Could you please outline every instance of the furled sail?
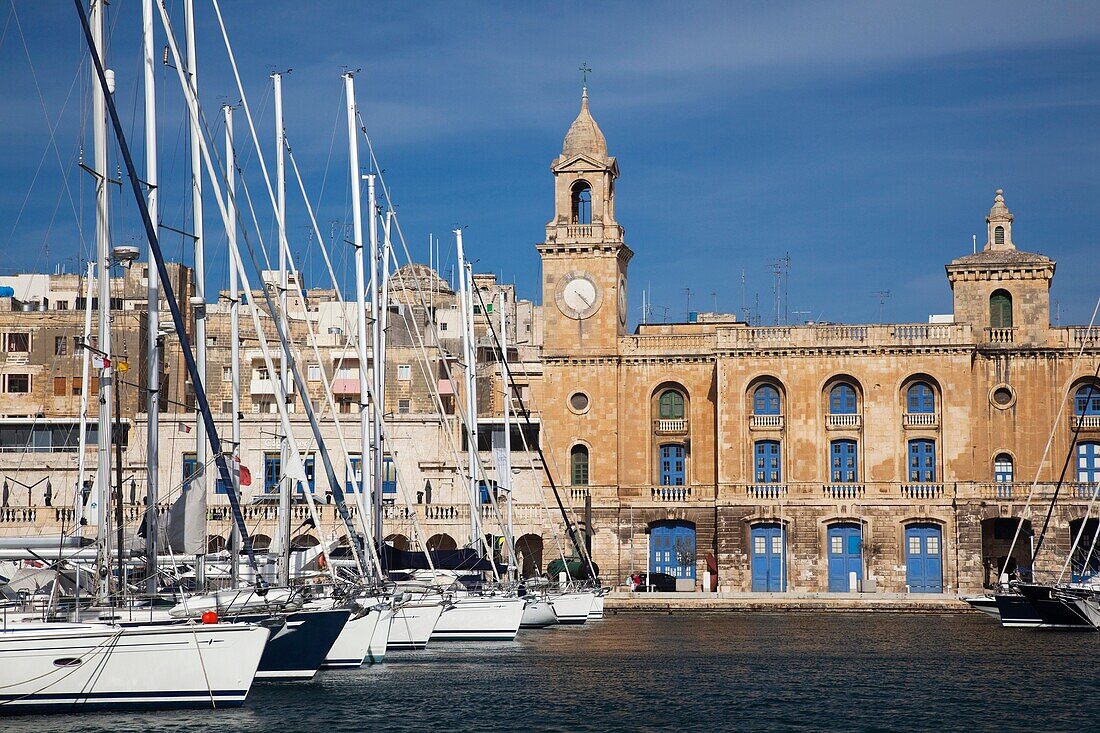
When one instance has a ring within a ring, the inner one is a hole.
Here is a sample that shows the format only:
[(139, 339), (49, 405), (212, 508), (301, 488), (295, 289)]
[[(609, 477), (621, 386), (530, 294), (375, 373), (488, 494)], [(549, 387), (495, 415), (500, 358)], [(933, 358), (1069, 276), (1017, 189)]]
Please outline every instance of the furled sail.
[(194, 477), (183, 489), (180, 496), (174, 503), (168, 512), (167, 531), (169, 547), (174, 552), (185, 554), (205, 554), (207, 546), (206, 522), (207, 518), (207, 496)]

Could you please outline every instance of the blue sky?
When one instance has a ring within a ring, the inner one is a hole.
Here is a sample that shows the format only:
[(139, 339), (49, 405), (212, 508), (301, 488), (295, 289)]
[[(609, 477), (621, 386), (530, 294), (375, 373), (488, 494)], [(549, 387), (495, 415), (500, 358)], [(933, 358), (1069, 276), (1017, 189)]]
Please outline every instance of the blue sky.
[[(1064, 324), (1087, 322), (1100, 291), (1095, 276), (1097, 202), (1100, 198), (1100, 6), (1090, 3), (552, 3), (304, 3), (223, 1), (227, 24), (267, 156), (273, 155), (270, 70), (294, 68), (284, 81), (287, 131), (327, 237), (347, 220), (348, 193), (341, 71), (358, 68), (359, 101), (414, 254), (426, 260), (428, 233), (445, 238), (458, 223), (478, 268), (517, 283), (523, 296), (539, 298), (536, 244), (552, 211), (550, 164), (578, 108), (581, 62), (589, 64), (591, 107), (621, 165), (616, 211), (636, 255), (630, 268), (632, 322), (641, 316), (641, 289), (650, 288), (655, 320), (683, 320), (690, 287), (694, 309), (740, 310), (742, 269), (748, 306), (758, 302), (762, 324), (775, 320), (770, 262), (791, 254), (786, 320), (878, 321), (880, 289), (891, 291), (882, 313), (889, 321), (920, 321), (951, 309), (943, 264), (970, 251), (972, 233), (984, 243), (984, 219), (996, 188), (1005, 188), (1017, 245), (1057, 259), (1052, 315)], [(61, 262), (71, 270), (92, 234), (91, 180), (75, 166), (83, 143), (90, 159), (90, 132), (82, 129), (88, 82), (81, 35), (70, 3), (17, 2), (0, 8), (0, 271), (50, 270)], [(187, 229), (185, 116), (174, 70), (158, 69), (163, 223)], [(140, 1), (113, 0), (111, 61), (119, 82), (116, 97), (140, 158)], [(237, 98), (210, 3), (197, 0), (202, 98), (220, 145), (219, 104)], [(326, 284), (304, 209), (292, 182), (288, 187), (290, 240), (314, 284)], [(224, 244), (212, 199), (207, 205), (209, 290), (225, 287)], [(271, 242), (272, 219), (253, 154), (246, 172), (265, 240)], [(141, 240), (133, 202), (118, 201), (113, 234), (118, 243)], [(164, 246), (172, 256), (188, 257), (181, 238), (165, 235)], [(182, 27), (182, 3), (168, 3), (178, 32)], [(350, 248), (337, 244), (336, 262), (348, 262)]]

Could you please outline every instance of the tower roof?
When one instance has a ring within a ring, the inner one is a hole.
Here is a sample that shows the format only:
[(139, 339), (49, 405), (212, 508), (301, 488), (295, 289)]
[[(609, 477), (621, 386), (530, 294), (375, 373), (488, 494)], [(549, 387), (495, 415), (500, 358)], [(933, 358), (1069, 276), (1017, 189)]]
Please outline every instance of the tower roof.
[(1003, 189), (996, 189), (994, 203), (986, 219), (987, 223), (1000, 222), (1012, 222), (1014, 218), (1007, 206), (1003, 194)]
[(562, 153), (563, 159), (576, 155), (585, 154), (602, 159), (607, 159), (607, 146), (605, 138), (601, 130), (589, 111), (587, 88), (582, 90), (581, 109), (576, 119), (574, 120), (564, 138)]

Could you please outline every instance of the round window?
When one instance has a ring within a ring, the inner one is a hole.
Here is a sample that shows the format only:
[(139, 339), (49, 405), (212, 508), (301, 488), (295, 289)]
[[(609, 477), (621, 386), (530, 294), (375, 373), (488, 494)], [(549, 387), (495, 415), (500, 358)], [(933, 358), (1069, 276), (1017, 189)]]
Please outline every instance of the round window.
[(587, 410), (589, 406), (589, 398), (584, 392), (576, 392), (571, 395), (569, 399), (570, 408), (575, 412), (583, 412)]
[(1015, 403), (1016, 395), (1010, 386), (1006, 384), (1002, 384), (993, 388), (990, 394), (991, 403), (996, 407), (1000, 409), (1006, 409), (1010, 407)]

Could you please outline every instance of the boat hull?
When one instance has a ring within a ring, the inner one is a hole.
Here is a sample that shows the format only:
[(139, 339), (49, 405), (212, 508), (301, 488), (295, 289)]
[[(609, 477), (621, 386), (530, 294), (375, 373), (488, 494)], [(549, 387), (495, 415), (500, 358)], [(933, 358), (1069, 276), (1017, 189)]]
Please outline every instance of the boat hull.
[(348, 619), (339, 635), (329, 650), (321, 666), (322, 669), (346, 668), (356, 668), (361, 666), (369, 654), (370, 646), (380, 619), (380, 612), (371, 609), (363, 611), (359, 616), (354, 614)]
[(997, 594), (995, 598), (999, 612), (1002, 626), (1013, 628), (1037, 628), (1042, 626), (1042, 619), (1028, 600), (1023, 595)]
[(1087, 617), (1080, 613), (1077, 608), (1053, 596), (1051, 586), (1027, 584), (1020, 584), (1019, 589), (1021, 593), (1029, 602), (1041, 619), (1042, 628), (1073, 630), (1094, 630), (1094, 626), (1089, 622)]
[(432, 635), (432, 641), (509, 641), (514, 639), (519, 629), (525, 604), (523, 598), (498, 596), (461, 596), (454, 599), (452, 605), (443, 611)]
[(390, 626), (390, 634), (387, 643), (387, 650), (422, 649), (426, 647), (442, 614), (443, 608), (440, 600), (416, 601), (400, 606), (395, 610)]
[(973, 609), (979, 611), (1000, 621), (1000, 611), (995, 597), (991, 595), (983, 595), (962, 599)]
[(246, 624), (115, 626), (104, 624), (36, 624), (23, 628), (10, 628), (0, 633), (0, 714), (107, 710), (230, 707), (243, 705), (251, 686), (268, 639), (268, 629)]
[[(345, 609), (306, 610), (290, 613), (283, 618), (281, 624), (274, 629), (263, 653), (256, 676), (256, 680), (276, 680), (291, 681), (312, 679), (320, 668), (350, 617), (350, 612)], [(238, 620), (259, 622), (269, 618), (242, 616)]]
[(603, 593), (597, 593), (594, 599), (592, 607), (588, 615), (589, 620), (604, 618), (604, 603), (605, 597)]
[(595, 594), (591, 592), (571, 592), (549, 597), (550, 602), (558, 619), (558, 624), (569, 625), (578, 625), (586, 623), (595, 600)]
[(368, 647), (368, 653), (365, 662), (374, 664), (381, 663), (384, 659), (389, 641), (394, 613), (393, 609), (388, 607), (371, 612), (379, 614), (379, 619), (370, 643)]
[(521, 628), (543, 628), (558, 624), (558, 619), (554, 612), (553, 606), (545, 599), (540, 598), (533, 600), (529, 600), (525, 606), (521, 620)]

